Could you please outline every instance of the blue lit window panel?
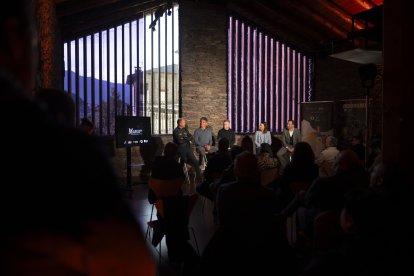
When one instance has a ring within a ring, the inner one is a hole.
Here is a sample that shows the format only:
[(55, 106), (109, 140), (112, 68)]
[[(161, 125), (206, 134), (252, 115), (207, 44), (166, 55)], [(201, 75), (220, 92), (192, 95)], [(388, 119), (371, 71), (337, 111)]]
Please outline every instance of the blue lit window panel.
[(312, 97), (312, 78), (313, 70), (311, 57), (293, 46), (262, 30), (258, 27), (244, 21), (235, 16), (228, 16), (228, 28), (227, 79), (228, 117), (231, 121), (233, 127), (237, 133), (255, 133), (261, 120), (267, 122), (271, 132), (281, 132), (285, 126), (288, 119), (294, 119), (297, 123), (300, 119), (300, 103), (310, 101)]

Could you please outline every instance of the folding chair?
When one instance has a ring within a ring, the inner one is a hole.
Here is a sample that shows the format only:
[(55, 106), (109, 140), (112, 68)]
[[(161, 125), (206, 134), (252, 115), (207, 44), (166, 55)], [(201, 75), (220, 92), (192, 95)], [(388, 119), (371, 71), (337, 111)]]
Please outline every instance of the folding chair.
[(181, 178), (172, 179), (168, 180), (153, 178), (152, 177), (148, 180), (149, 188), (153, 190), (157, 198), (161, 198), (165, 196), (173, 196), (178, 194), (181, 190), (184, 180)]
[[(147, 229), (148, 237), (150, 236), (149, 233), (151, 228), (153, 231), (153, 236), (151, 240), (151, 244), (155, 246), (153, 247), (159, 247), (156, 250), (159, 256), (159, 262), (161, 265), (162, 255), (162, 238), (164, 235), (164, 233), (160, 233), (161, 237), (158, 238), (156, 234), (157, 234), (158, 229), (160, 221), (158, 220), (151, 220), (147, 222)], [(146, 237), (147, 239), (147, 234)]]
[[(186, 182), (188, 187), (190, 187), (191, 183), (189, 171), (190, 169), (188, 168), (189, 164), (186, 162), (184, 162), (183, 167), (183, 169), (185, 177), (185, 182)], [(181, 157), (179, 157), (178, 162), (181, 163)], [(194, 182), (195, 180), (195, 175), (194, 177)]]
[[(156, 197), (160, 199), (165, 196), (174, 196), (180, 193), (183, 183), (183, 178), (178, 178), (170, 180), (164, 180), (151, 177), (148, 181), (149, 188), (155, 193)], [(146, 239), (151, 236), (150, 232), (151, 228), (153, 230), (152, 243), (158, 244), (157, 239), (160, 239), (158, 252), (161, 260), (161, 241), (162, 237), (158, 237), (154, 236), (154, 231), (157, 231), (161, 229), (155, 229), (158, 227), (160, 222), (157, 220), (153, 220), (153, 216), (154, 208), (156, 204), (152, 204), (150, 219), (147, 223), (147, 229), (145, 237)]]
[(159, 261), (161, 264), (161, 242), (163, 237), (166, 236), (166, 242), (168, 249), (168, 254), (170, 261), (184, 261), (181, 259), (186, 257), (182, 250), (194, 250), (187, 241), (190, 240), (190, 232), (192, 235), (196, 249), (196, 255), (200, 255), (198, 244), (194, 229), (189, 225), (189, 217), (198, 198), (196, 194), (190, 196), (189, 195), (183, 196), (181, 195), (165, 196), (155, 202), (155, 206), (159, 215), (159, 219), (154, 226), (160, 228), (161, 233), (155, 241), (158, 243), (153, 243), (154, 246), (160, 246), (158, 251), (159, 255)]

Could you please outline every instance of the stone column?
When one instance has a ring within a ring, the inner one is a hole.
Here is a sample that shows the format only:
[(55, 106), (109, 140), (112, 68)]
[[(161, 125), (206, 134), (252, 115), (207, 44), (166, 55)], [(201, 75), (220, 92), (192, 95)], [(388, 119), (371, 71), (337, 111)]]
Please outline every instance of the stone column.
[(182, 114), (188, 121), (190, 132), (193, 133), (195, 128), (199, 127), (199, 120), (202, 115), (207, 117), (215, 135), (222, 126), (222, 121), (227, 118), (227, 91), (226, 68), (227, 54), (226, 50), (227, 40), (226, 32), (227, 26), (225, 7), (222, 3), (208, 3), (208, 1), (200, 1), (196, 3), (192, 1), (182, 1), (180, 4), (180, 13), (179, 17), (180, 31), (180, 64), (182, 84), (181, 102), (182, 104)]
[(414, 43), (411, 38), (412, 30), (412, 25), (407, 22), (412, 22), (412, 12), (414, 8), (414, 3), (411, 1), (384, 1), (384, 79), (383, 83), (384, 87), (383, 98), (383, 157), (385, 162), (393, 162), (398, 164), (408, 170), (414, 181), (414, 164), (413, 159), (414, 151), (412, 134), (414, 114), (414, 83), (413, 79), (414, 73), (414, 69), (413, 65), (414, 57), (413, 51)]

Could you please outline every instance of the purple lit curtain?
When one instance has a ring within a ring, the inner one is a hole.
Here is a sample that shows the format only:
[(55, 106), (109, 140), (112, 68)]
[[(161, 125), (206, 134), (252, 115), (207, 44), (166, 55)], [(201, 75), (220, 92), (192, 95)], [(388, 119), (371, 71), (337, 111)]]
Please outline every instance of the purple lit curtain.
[(234, 130), (238, 133), (252, 133), (256, 131), (261, 121), (266, 121), (271, 132), (281, 132), (285, 126), (288, 119), (292, 119), (299, 123), (300, 103), (311, 101), (312, 82), (312, 59), (303, 53), (248, 24), (230, 15), (228, 22), (228, 116)]

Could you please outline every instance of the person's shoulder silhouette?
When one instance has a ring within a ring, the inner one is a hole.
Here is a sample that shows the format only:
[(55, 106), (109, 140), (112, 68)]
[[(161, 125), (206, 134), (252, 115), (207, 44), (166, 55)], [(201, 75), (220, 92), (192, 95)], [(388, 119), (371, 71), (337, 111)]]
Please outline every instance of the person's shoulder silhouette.
[[(0, 31), (2, 35), (0, 46), (0, 121), (2, 128), (0, 142), (3, 147), (1, 173), (4, 183), (0, 197), (0, 216), (2, 220), (2, 234), (0, 240), (0, 275), (16, 275), (51, 274), (55, 275), (78, 274), (101, 274), (106, 271), (121, 275), (137, 275), (144, 271), (149, 275), (155, 275), (155, 267), (139, 228), (126, 201), (124, 201), (119, 189), (115, 171), (94, 137), (86, 135), (71, 126), (60, 124), (49, 115), (33, 98), (30, 91), (34, 88), (34, 72), (31, 66), (36, 57), (33, 45), (35, 33), (30, 28), (36, 26), (33, 20), (35, 7), (39, 1), (16, 0), (9, 3), (8, 8), (0, 10)], [(87, 251), (88, 257), (84, 264), (79, 266), (77, 260), (84, 260)], [(99, 248), (96, 252), (91, 248)]]

